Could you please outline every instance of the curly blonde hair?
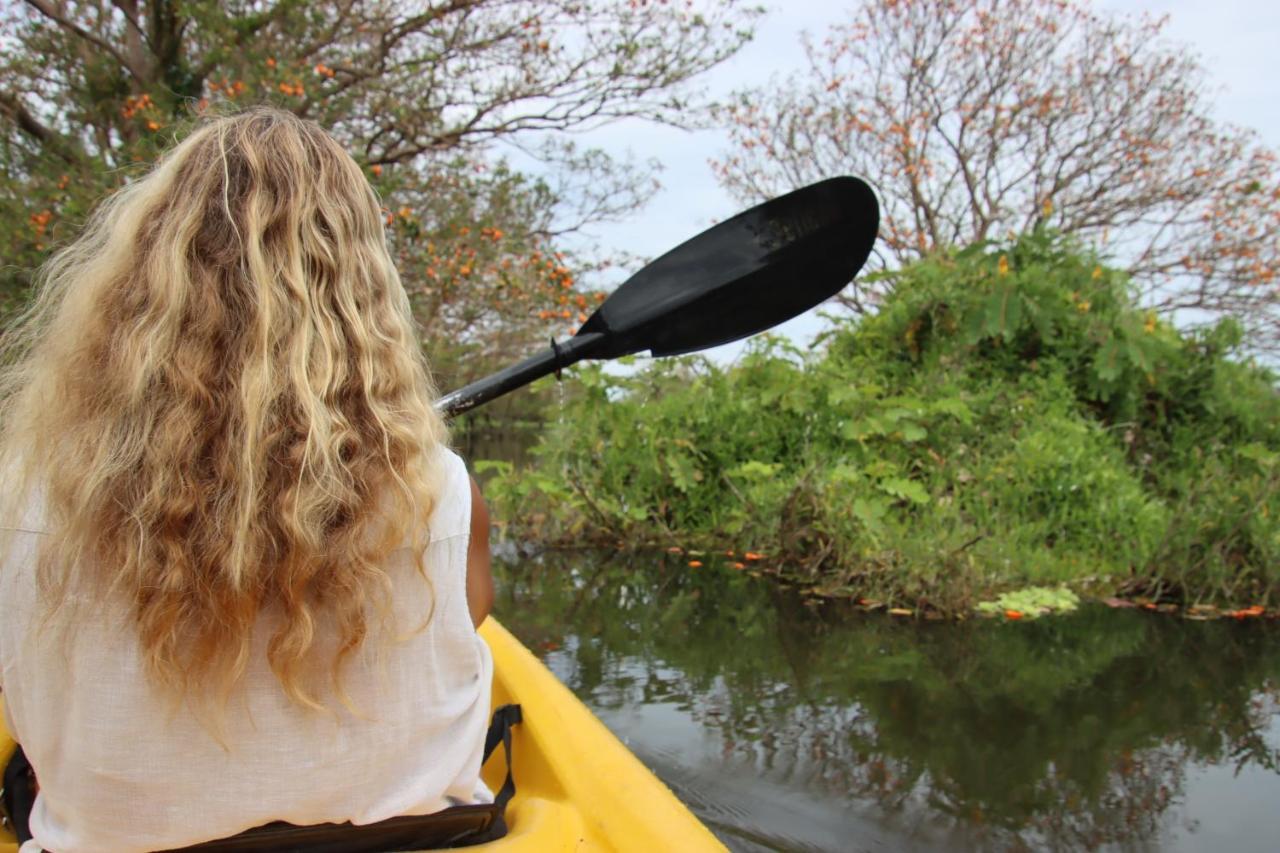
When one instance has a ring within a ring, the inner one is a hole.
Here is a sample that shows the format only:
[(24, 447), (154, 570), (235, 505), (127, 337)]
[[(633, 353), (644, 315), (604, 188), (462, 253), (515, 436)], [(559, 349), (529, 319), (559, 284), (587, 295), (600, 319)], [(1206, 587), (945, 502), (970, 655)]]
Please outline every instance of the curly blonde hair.
[(421, 573), (429, 516), (436, 498), (438, 446), (447, 439), (404, 292), (387, 248), (379, 201), (356, 162), (319, 126), (277, 109), (257, 108), (201, 123), (142, 177), (117, 191), (94, 212), (82, 233), (39, 270), (36, 300), (0, 341), (0, 464), (5, 474), (6, 519), (39, 499), (46, 519), (34, 570), (46, 620), (71, 620), (69, 602), (118, 597), (127, 605), (149, 677), (173, 696), (228, 695), (245, 674), (260, 613), (275, 614), (267, 649), (269, 664), (292, 701), (322, 708), (312, 674), (328, 672), (339, 695), (341, 666), (370, 634), (371, 619), (391, 613), (386, 559), (396, 548), (412, 547)]

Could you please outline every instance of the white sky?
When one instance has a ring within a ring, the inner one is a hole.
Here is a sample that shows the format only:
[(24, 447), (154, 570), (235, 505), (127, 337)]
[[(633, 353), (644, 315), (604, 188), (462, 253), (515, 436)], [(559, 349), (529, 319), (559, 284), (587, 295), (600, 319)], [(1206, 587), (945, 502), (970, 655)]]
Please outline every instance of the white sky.
[[(1268, 145), (1280, 150), (1280, 59), (1280, 1), (1266, 0), (1161, 0), (1152, 3), (1133, 0), (1099, 0), (1093, 6), (1104, 12), (1167, 14), (1166, 38), (1196, 52), (1209, 73), (1210, 85), (1218, 87), (1217, 118), (1257, 130)], [(598, 228), (590, 235), (605, 249), (624, 250), (651, 259), (741, 208), (717, 183), (708, 161), (728, 148), (728, 133), (718, 130), (691, 132), (627, 121), (579, 135), (579, 142), (620, 154), (630, 151), (642, 159), (656, 158), (663, 164), (662, 189), (648, 205), (623, 222)], [(855, 1), (790, 0), (771, 4), (770, 12), (758, 25), (756, 39), (732, 59), (704, 78), (709, 92), (715, 97), (805, 67), (799, 36), (805, 30), (819, 36), (830, 22), (840, 19)], [(783, 333), (805, 340), (823, 325), (811, 312), (779, 327)], [(731, 358), (742, 346), (734, 343), (713, 351), (719, 358)]]

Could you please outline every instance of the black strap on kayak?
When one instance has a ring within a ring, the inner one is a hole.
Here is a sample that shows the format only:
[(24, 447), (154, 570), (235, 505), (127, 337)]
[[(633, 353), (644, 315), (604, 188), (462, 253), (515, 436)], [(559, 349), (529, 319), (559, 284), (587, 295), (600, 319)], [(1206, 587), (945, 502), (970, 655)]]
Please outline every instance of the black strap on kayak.
[(5, 822), (14, 834), (19, 845), (32, 838), (29, 826), (29, 819), (36, 793), (35, 776), (30, 763), (19, 744), (5, 766), (3, 774), (3, 788), (0, 792), (0, 805), (3, 809)]
[(487, 762), (500, 741), (503, 745), (507, 768), (507, 774), (504, 783), (495, 796), (494, 803), (498, 808), (498, 822), (503, 823), (503, 831), (505, 835), (505, 808), (516, 792), (513, 774), (512, 753), (512, 727), (522, 722), (521, 706), (517, 704), (508, 704), (500, 707), (494, 712), (485, 742), (482, 761), (482, 765)]
[[(276, 822), (248, 830), (237, 835), (162, 853), (322, 853), (385, 853), (389, 851), (416, 850), (471, 846), (499, 839), (506, 835), (505, 810), (515, 792), (512, 758), (512, 727), (522, 721), (520, 705), (504, 705), (495, 711), (485, 739), (482, 763), (487, 762), (499, 743), (503, 745), (507, 766), (506, 778), (493, 803), (455, 806), (430, 815), (398, 817), (372, 824), (356, 826), (349, 823), (302, 826)], [(3, 805), (7, 819), (21, 842), (30, 839), (29, 817), (34, 801), (34, 774), (19, 746), (4, 771)]]

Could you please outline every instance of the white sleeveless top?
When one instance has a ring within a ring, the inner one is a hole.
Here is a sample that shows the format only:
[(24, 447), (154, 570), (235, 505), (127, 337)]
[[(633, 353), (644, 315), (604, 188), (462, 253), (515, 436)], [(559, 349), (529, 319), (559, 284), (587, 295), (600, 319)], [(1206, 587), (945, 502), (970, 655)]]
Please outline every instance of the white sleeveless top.
[[(333, 715), (301, 709), (288, 700), (265, 659), (266, 636), (258, 636), (242, 700), (232, 699), (225, 714), (228, 749), (183, 705), (172, 711), (145, 678), (135, 635), (121, 615), (102, 611), (102, 619), (78, 625), (69, 644), (57, 645), (36, 630), (32, 552), (41, 534), (36, 510), (19, 523), (0, 573), (0, 668), (7, 725), (35, 767), (41, 787), (30, 821), (35, 845), (62, 853), (86, 851), (144, 851), (184, 846), (230, 835), (278, 819), (301, 825), (348, 821), (361, 825), (400, 815), (433, 813), (457, 802), (488, 802), (493, 798), (478, 777), (489, 711), (493, 659), (471, 624), (466, 598), (466, 566), (471, 508), (469, 480), (461, 458), (442, 448), (442, 495), (430, 521), (431, 541), (423, 560), (434, 588), (436, 607), (427, 629), (387, 648), (379, 663), (371, 652), (346, 666), (344, 686), (363, 718), (338, 707)], [(405, 635), (421, 624), (432, 600), (406, 549), (392, 556), (396, 621)]]

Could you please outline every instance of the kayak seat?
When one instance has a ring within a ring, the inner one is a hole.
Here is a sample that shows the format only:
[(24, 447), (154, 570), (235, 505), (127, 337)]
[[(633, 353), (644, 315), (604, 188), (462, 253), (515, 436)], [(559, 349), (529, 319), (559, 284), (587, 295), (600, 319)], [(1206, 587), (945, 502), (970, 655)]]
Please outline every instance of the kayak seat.
[[(466, 847), (499, 839), (506, 835), (505, 808), (516, 792), (512, 773), (511, 728), (522, 720), (520, 705), (510, 704), (496, 708), (485, 742), (482, 763), (486, 762), (500, 743), (504, 749), (508, 776), (492, 803), (455, 806), (430, 815), (396, 817), (372, 824), (330, 823), (302, 826), (279, 821), (250, 829), (236, 835), (160, 853), (310, 853), (386, 853)], [(17, 746), (3, 769), (4, 787), (0, 793), (5, 821), (21, 843), (31, 837), (27, 821), (34, 801), (34, 774), (21, 746)]]
[(180, 853), (285, 853), (289, 851), (305, 851), (309, 853), (386, 853), (409, 850), (415, 851), (468, 846), (499, 838), (502, 834), (495, 834), (496, 824), (501, 822), (497, 807), (493, 804), (456, 806), (431, 815), (398, 817), (372, 824), (356, 826), (349, 823), (302, 826), (279, 822), (264, 825), (227, 838), (182, 848)]

